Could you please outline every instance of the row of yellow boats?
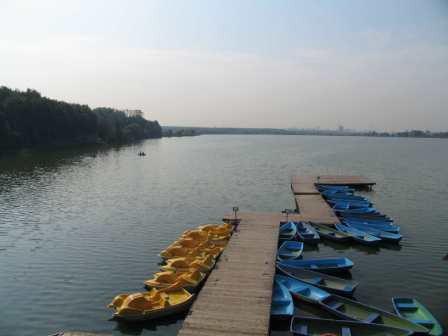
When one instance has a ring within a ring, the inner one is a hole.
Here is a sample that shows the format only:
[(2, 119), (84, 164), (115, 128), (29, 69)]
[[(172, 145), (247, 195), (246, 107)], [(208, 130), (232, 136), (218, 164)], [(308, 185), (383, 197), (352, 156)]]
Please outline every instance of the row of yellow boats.
[(164, 260), (165, 264), (161, 266), (161, 272), (156, 272), (152, 278), (143, 282), (148, 291), (131, 294), (121, 294), (115, 297), (108, 306), (115, 310), (114, 317), (130, 320), (149, 320), (177, 313), (186, 310), (192, 303), (198, 288), (215, 265), (217, 259), (224, 249), (233, 231), (233, 225), (225, 223), (223, 224), (209, 224), (201, 225), (197, 229), (184, 231), (181, 237), (160, 253), (160, 257)]

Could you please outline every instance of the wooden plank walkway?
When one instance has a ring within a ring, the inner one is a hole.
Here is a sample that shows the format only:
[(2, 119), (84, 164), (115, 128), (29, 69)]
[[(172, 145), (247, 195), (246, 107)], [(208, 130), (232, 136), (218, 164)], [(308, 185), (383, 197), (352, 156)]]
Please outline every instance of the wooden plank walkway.
[(338, 218), (333, 210), (325, 201), (320, 195), (295, 195), (295, 202), (301, 219), (306, 221), (310, 221), (318, 223), (327, 224), (333, 225), (340, 222)]
[[(279, 224), (283, 214), (261, 213), (239, 213), (238, 216), (241, 220), (237, 230), (232, 237), (216, 266), (210, 275), (192, 307), (179, 332), (178, 336), (199, 336), (250, 335), (269, 335), (269, 327), (273, 280), (275, 273), (275, 261), (277, 250)], [(233, 218), (230, 214), (228, 218)]]
[(332, 175), (322, 175), (318, 176), (310, 175), (298, 175), (298, 176), (292, 176), (291, 187), (292, 190), (295, 195), (315, 195), (320, 194), (314, 184), (319, 183), (333, 185), (348, 185), (353, 187), (362, 188), (370, 188), (377, 183), (365, 177), (361, 176)]

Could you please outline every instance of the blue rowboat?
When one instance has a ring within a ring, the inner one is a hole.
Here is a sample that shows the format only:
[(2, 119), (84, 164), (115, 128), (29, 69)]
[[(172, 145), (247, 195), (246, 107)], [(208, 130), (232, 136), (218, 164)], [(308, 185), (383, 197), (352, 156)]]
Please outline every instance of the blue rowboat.
[(295, 239), (297, 233), (297, 229), (295, 223), (291, 221), (288, 221), (290, 222), (281, 225), (279, 230), (280, 240), (294, 240), (294, 237)]
[(293, 335), (302, 336), (317, 336), (324, 335), (347, 336), (407, 336), (412, 335), (412, 331), (382, 325), (353, 321), (335, 320), (301, 316), (293, 316), (291, 323), (290, 330)]
[(296, 259), (301, 258), (304, 246), (303, 242), (291, 241), (284, 241), (279, 248), (277, 253), (277, 257), (279, 260), (290, 259)]
[(346, 185), (331, 185), (321, 184), (317, 184), (317, 188), (320, 189), (326, 190), (330, 190), (345, 191), (343, 192), (350, 191), (354, 191), (354, 189)]
[(353, 215), (347, 214), (342, 214), (341, 217), (348, 220), (358, 221), (370, 223), (375, 223), (392, 224), (393, 222), (393, 220), (389, 218), (376, 216), (377, 217), (366, 217)]
[(315, 244), (319, 243), (320, 239), (320, 237), (316, 230), (313, 228), (311, 224), (304, 222), (297, 222), (296, 225), (297, 231), (297, 235), (298, 239), (306, 243), (311, 244)]
[(379, 213), (376, 209), (372, 207), (355, 209), (349, 209), (345, 207), (341, 207), (335, 206), (333, 208), (337, 213), (341, 213), (360, 214), (379, 214)]
[(322, 196), (326, 197), (345, 196), (355, 196), (353, 192), (353, 191), (327, 190), (319, 190)]
[(335, 273), (343, 271), (348, 271), (355, 265), (350, 259), (346, 258), (329, 258), (327, 259), (317, 259), (295, 260), (284, 260), (277, 262), (281, 267), (286, 266), (292, 268), (307, 269), (320, 272), (327, 273)]
[(284, 285), (289, 290), (293, 297), (315, 304), (334, 315), (347, 320), (351, 320), (382, 325), (408, 330), (415, 333), (423, 334), (429, 332), (426, 328), (403, 318), (375, 307), (360, 303), (341, 296), (335, 295), (301, 281), (278, 275), (274, 278)]
[(357, 219), (362, 219), (377, 220), (390, 221), (392, 222), (393, 220), (389, 217), (387, 215), (378, 213), (379, 214), (355, 214), (345, 213), (340, 215), (342, 216)]
[(372, 235), (358, 229), (341, 224), (335, 224), (336, 229), (349, 235), (356, 241), (364, 245), (373, 246), (378, 245), (378, 244), (381, 240), (382, 239)]
[(341, 196), (329, 197), (324, 197), (327, 202), (345, 202), (366, 203), (370, 204), (372, 203), (368, 200), (362, 197), (358, 198), (354, 196), (345, 196), (339, 195)]
[(358, 282), (352, 280), (348, 280), (332, 276), (327, 274), (316, 272), (310, 270), (302, 269), (295, 268), (284, 265), (277, 264), (276, 266), (278, 271), (286, 276), (305, 282), (327, 291), (333, 293), (340, 295), (353, 295), (354, 292), (358, 285)]
[(274, 281), (274, 285), (272, 298), (271, 309), (271, 315), (275, 318), (289, 317), (293, 315), (294, 311), (293, 299), (290, 293), (287, 288), (278, 281)]
[(429, 330), (429, 335), (436, 336), (443, 336), (443, 329), (441, 325), (428, 309), (422, 304), (414, 298), (396, 298), (392, 298), (393, 307), (397, 315), (400, 316), (425, 327)]
[(327, 199), (327, 203), (329, 203), (331, 207), (332, 206), (338, 205), (339, 206), (347, 206), (349, 209), (354, 208), (354, 209), (361, 208), (366, 208), (372, 206), (372, 203), (365, 201), (352, 200), (334, 199), (336, 200), (331, 199)]
[(394, 242), (398, 243), (402, 238), (402, 234), (396, 233), (388, 232), (372, 228), (372, 227), (360, 225), (357, 223), (349, 223), (343, 222), (349, 226), (365, 232), (377, 237), (380, 238), (385, 241)]
[(324, 225), (326, 224), (321, 225), (316, 223), (312, 223), (312, 224), (321, 237), (324, 238), (334, 241), (341, 242), (347, 242), (352, 240), (352, 237), (331, 227), (330, 225)]
[(384, 231), (396, 233), (400, 233), (400, 228), (399, 226), (386, 223), (376, 222), (378, 223), (366, 222), (349, 219), (344, 218), (343, 220), (345, 223), (352, 224), (358, 224), (358, 226), (363, 227), (368, 227), (379, 230)]

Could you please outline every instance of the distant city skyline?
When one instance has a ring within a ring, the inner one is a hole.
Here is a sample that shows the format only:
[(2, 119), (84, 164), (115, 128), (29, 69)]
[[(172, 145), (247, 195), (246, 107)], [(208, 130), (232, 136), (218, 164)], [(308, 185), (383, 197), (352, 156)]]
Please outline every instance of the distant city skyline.
[(151, 1), (85, 0), (60, 2), (55, 0), (0, 0), (0, 85), (22, 90), (32, 88), (51, 98), (84, 104), (94, 107), (104, 106), (127, 110), (141, 110), (148, 119), (156, 119), (163, 125), (218, 127), (315, 128), (338, 129), (341, 124), (345, 129), (395, 131), (416, 129), (438, 131), (448, 130), (448, 2), (442, 0), (316, 1), (272, 1), (266, 0), (230, 1)]

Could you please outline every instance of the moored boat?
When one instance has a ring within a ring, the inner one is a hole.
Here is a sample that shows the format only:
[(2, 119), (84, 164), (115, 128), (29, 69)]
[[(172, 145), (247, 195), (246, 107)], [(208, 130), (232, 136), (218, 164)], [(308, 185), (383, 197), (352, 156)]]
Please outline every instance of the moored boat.
[(278, 281), (274, 281), (274, 285), (272, 297), (271, 310), (271, 316), (276, 317), (274, 318), (288, 317), (292, 316), (294, 312), (294, 308), (293, 301), (292, 297), (288, 289)]
[(319, 235), (312, 225), (306, 222), (296, 222), (297, 234), (298, 239), (308, 244), (315, 244), (319, 243), (320, 239)]
[(339, 242), (347, 242), (352, 240), (351, 236), (343, 232), (341, 232), (333, 228), (330, 225), (311, 223), (319, 234), (320, 237)]
[(290, 259), (296, 259), (301, 258), (304, 246), (305, 245), (301, 242), (293, 241), (284, 241), (279, 248), (277, 253), (277, 257), (279, 260)]
[(412, 334), (412, 331), (381, 325), (352, 321), (325, 319), (309, 317), (295, 316), (291, 322), (290, 330), (292, 334), (299, 336), (320, 336), (324, 335), (343, 336), (407, 336)]
[(358, 286), (358, 282), (352, 280), (348, 280), (336, 277), (326, 274), (304, 269), (300, 269), (288, 266), (283, 264), (277, 263), (276, 268), (277, 266), (278, 271), (285, 275), (294, 279), (302, 281), (315, 286), (324, 290), (341, 295), (352, 295)]
[(348, 224), (358, 224), (358, 226), (364, 227), (368, 227), (379, 230), (389, 232), (395, 233), (399, 233), (400, 231), (400, 227), (396, 225), (393, 225), (389, 223), (381, 222), (371, 222), (359, 220), (356, 220), (344, 218), (343, 221)]
[(392, 242), (398, 243), (402, 238), (402, 234), (396, 233), (388, 232), (380, 230), (367, 226), (360, 225), (359, 223), (349, 223), (343, 222), (349, 226), (365, 232), (382, 239), (382, 240)]
[(424, 334), (428, 332), (426, 328), (410, 321), (406, 319), (372, 306), (348, 299), (344, 297), (329, 293), (321, 289), (301, 281), (277, 275), (276, 279), (286, 286), (294, 297), (317, 305), (334, 315), (344, 319), (377, 324), (384, 325), (396, 328), (408, 330), (415, 333)]
[(380, 241), (381, 243), (381, 238), (372, 235), (358, 229), (341, 224), (335, 224), (336, 229), (349, 235), (356, 241), (364, 245), (373, 246), (378, 245)]
[(194, 299), (194, 295), (182, 288), (168, 288), (160, 290), (155, 289), (145, 292), (130, 294), (122, 294), (115, 297), (108, 307), (115, 309), (114, 317), (127, 320), (134, 321), (150, 320), (167, 316), (182, 312), (188, 309)]
[(179, 272), (169, 271), (159, 272), (155, 273), (153, 278), (143, 282), (147, 288), (154, 288), (161, 289), (175, 286), (177, 288), (183, 288), (191, 292), (194, 292), (205, 278), (207, 274), (200, 272), (196, 269), (192, 269), (188, 272)]
[(440, 336), (444, 335), (442, 326), (427, 308), (417, 300), (413, 298), (401, 298), (397, 297), (392, 299), (393, 307), (397, 315), (407, 319), (413, 322), (423, 326), (429, 330), (429, 335), (436, 336)]
[(209, 273), (213, 267), (215, 263), (215, 259), (211, 255), (201, 258), (187, 258), (183, 257), (170, 259), (166, 261), (166, 265), (163, 265), (160, 267), (162, 271), (185, 272), (189, 272), (192, 269), (196, 269), (203, 273)]
[(286, 223), (281, 225), (279, 231), (279, 236), (280, 240), (294, 240), (295, 237), (297, 233), (297, 228), (294, 222), (290, 221)]
[(285, 265), (291, 268), (308, 269), (325, 273), (335, 273), (351, 269), (354, 265), (350, 259), (346, 258), (329, 258), (327, 259), (317, 259), (295, 260), (284, 260), (277, 262), (280, 266)]

